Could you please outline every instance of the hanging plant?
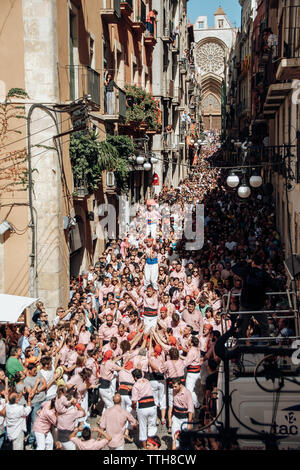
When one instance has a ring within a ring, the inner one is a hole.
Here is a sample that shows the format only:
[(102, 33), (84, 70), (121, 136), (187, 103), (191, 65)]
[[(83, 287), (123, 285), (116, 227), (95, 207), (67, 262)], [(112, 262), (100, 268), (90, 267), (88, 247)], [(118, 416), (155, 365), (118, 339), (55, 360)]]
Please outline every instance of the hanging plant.
[(146, 129), (159, 131), (161, 128), (161, 118), (160, 111), (158, 103), (151, 94), (146, 92), (143, 88), (138, 87), (134, 85), (128, 85), (125, 87), (127, 99), (126, 123), (136, 122), (138, 126), (142, 123), (145, 124)]

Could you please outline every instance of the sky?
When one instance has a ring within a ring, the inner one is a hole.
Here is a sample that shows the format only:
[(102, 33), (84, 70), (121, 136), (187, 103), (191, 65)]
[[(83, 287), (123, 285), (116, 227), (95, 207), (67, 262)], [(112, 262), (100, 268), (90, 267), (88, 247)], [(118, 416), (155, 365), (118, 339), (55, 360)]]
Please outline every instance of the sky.
[(238, 0), (189, 0), (187, 3), (187, 13), (188, 19), (190, 19), (192, 24), (194, 24), (198, 16), (208, 16), (208, 24), (211, 28), (214, 24), (214, 14), (220, 5), (223, 9), (232, 25), (233, 26), (240, 27), (241, 23), (241, 7)]

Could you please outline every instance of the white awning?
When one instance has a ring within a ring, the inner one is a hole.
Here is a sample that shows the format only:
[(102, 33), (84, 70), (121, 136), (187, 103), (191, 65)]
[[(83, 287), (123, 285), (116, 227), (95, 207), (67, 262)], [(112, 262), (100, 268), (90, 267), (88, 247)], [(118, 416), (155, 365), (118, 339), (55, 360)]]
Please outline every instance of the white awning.
[(0, 322), (16, 323), (21, 314), (23, 313), (24, 309), (30, 306), (38, 300), (37, 298), (32, 298), (12, 295), (0, 294)]

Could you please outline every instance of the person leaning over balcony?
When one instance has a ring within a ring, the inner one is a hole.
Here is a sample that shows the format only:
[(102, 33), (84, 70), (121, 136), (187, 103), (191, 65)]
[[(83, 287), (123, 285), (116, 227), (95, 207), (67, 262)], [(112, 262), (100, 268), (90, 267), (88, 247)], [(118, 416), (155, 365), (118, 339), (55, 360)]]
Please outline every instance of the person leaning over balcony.
[(154, 26), (156, 19), (157, 14), (158, 16), (158, 12), (154, 9), (150, 11), (149, 12), (146, 18), (147, 29), (152, 36), (154, 35)]

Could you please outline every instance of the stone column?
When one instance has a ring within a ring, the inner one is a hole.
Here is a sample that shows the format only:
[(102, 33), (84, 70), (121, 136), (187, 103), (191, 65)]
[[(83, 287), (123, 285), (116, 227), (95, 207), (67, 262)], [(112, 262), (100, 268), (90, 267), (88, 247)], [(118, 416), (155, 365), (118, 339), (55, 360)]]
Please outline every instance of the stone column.
[[(66, 250), (63, 230), (62, 211), (62, 189), (61, 172), (58, 153), (54, 148), (53, 136), (58, 133), (53, 119), (40, 109), (33, 110), (31, 127), (32, 141), (32, 168), (38, 170), (33, 172), (34, 191), (33, 204), (36, 211), (36, 228), (37, 246), (36, 261), (38, 274), (35, 285), (35, 293), (45, 304), (50, 320), (54, 317), (56, 308), (64, 303), (67, 288), (66, 283), (68, 278), (69, 264), (69, 254)], [(59, 93), (57, 68), (58, 58), (58, 44), (56, 0), (22, 0), (24, 29), (24, 46), (25, 88), (31, 102), (42, 103), (59, 103)], [(68, 116), (63, 114), (62, 120), (66, 120)], [(47, 146), (48, 148), (35, 146)]]

